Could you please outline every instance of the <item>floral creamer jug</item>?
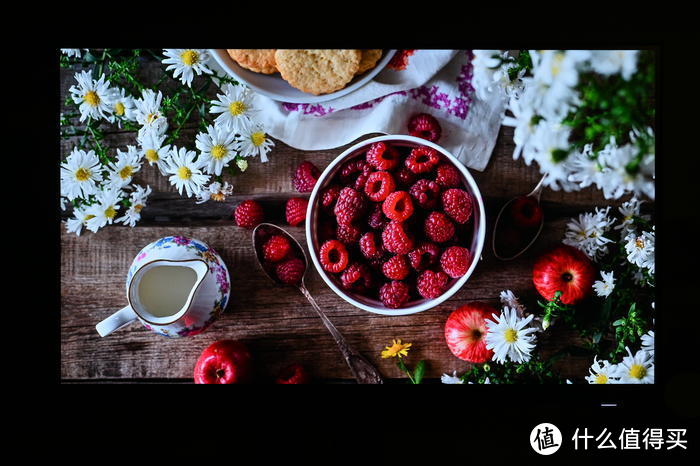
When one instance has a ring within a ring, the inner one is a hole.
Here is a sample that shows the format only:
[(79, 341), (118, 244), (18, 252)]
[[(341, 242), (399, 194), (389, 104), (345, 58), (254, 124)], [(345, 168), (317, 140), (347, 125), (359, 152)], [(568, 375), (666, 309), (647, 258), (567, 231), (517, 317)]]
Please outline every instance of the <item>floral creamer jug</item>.
[(96, 325), (97, 332), (103, 337), (138, 319), (150, 331), (169, 337), (191, 336), (202, 332), (220, 316), (228, 301), (230, 289), (230, 277), (226, 266), (220, 256), (211, 248), (201, 241), (181, 236), (170, 236), (159, 239), (143, 248), (136, 257), (129, 269), (126, 282), (126, 290), (128, 305)]

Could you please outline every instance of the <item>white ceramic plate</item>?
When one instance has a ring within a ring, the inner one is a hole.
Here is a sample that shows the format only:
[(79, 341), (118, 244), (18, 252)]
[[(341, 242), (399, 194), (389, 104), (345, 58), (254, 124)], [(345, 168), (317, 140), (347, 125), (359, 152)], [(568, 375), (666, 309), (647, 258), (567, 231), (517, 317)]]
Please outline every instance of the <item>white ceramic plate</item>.
[(225, 49), (209, 49), (210, 53), (223, 70), (235, 79), (244, 83), (253, 90), (274, 100), (292, 103), (317, 103), (331, 100), (350, 93), (360, 88), (374, 78), (390, 61), (397, 50), (384, 50), (382, 57), (374, 68), (355, 78), (343, 89), (329, 94), (317, 95), (305, 93), (291, 86), (277, 73), (270, 75), (253, 72), (240, 66), (230, 57)]

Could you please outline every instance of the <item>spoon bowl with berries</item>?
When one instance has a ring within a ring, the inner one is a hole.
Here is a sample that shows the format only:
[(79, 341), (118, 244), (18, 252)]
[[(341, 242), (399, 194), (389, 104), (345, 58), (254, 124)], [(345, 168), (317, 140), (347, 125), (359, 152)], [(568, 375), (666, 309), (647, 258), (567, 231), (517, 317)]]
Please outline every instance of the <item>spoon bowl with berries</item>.
[(253, 244), (256, 256), (261, 267), (266, 275), (274, 282), (279, 285), (286, 285), (298, 287), (302, 294), (306, 297), (333, 337), (358, 383), (365, 384), (383, 384), (382, 374), (363, 356), (347, 343), (345, 339), (320, 308), (305, 286), (304, 279), (308, 266), (306, 255), (303, 249), (296, 239), (285, 230), (275, 225), (268, 223), (260, 223), (253, 231)]

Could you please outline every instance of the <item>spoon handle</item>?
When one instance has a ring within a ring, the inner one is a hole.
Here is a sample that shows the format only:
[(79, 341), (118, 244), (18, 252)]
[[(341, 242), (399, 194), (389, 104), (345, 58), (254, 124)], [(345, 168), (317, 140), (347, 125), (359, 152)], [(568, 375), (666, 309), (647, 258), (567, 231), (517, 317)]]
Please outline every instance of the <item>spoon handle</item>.
[(530, 193), (526, 196), (531, 197), (535, 197), (539, 202), (541, 195), (542, 191), (544, 187), (544, 182), (547, 176), (547, 173), (545, 173), (531, 193)]
[(338, 346), (353, 374), (359, 384), (383, 384), (383, 380), (381, 375), (377, 369), (364, 357), (347, 343), (342, 335), (319, 307), (304, 285), (299, 287), (303, 295), (307, 298), (335, 340)]

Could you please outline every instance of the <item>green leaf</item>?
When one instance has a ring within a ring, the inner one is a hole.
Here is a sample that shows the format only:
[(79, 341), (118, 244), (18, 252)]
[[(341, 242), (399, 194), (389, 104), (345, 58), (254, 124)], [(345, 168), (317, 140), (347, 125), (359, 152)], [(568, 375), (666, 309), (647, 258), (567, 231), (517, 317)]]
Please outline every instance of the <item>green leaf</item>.
[(416, 365), (413, 376), (414, 378), (414, 383), (416, 384), (420, 384), (424, 375), (425, 371), (425, 367), (426, 365), (424, 360), (420, 360)]

